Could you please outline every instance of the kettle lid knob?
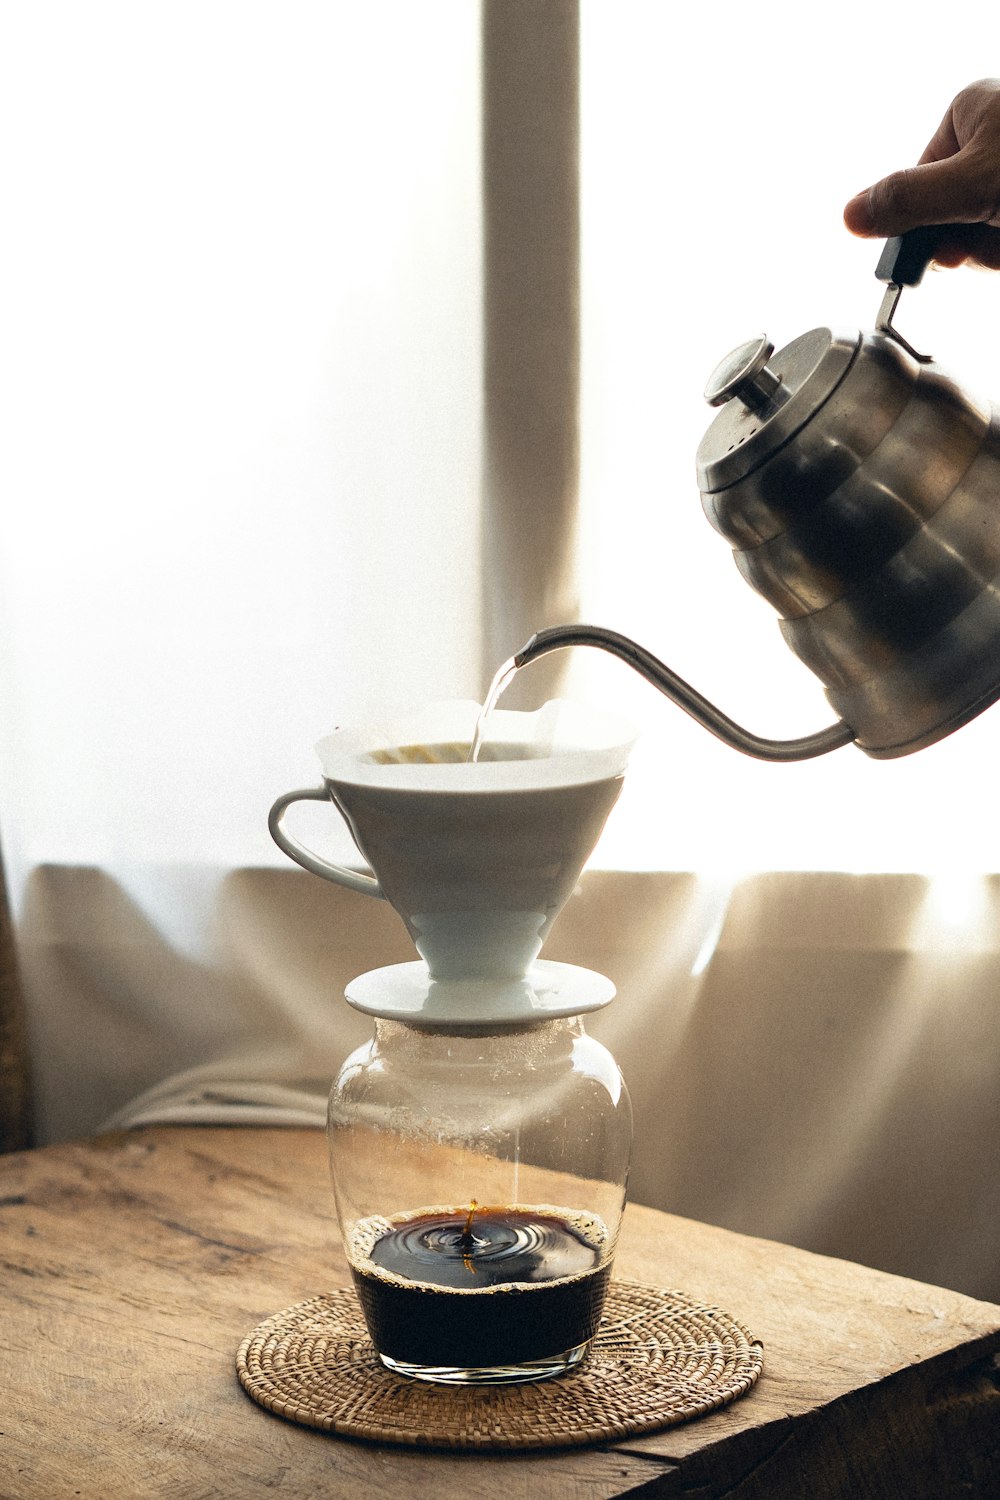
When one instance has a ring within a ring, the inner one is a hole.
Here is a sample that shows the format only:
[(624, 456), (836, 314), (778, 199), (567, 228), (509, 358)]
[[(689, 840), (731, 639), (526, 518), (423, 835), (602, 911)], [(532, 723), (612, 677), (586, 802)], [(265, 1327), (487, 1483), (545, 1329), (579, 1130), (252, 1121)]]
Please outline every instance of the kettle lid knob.
[(788, 399), (789, 392), (782, 388), (782, 377), (774, 372), (767, 363), (774, 351), (774, 345), (764, 334), (740, 345), (729, 353), (717, 366), (708, 380), (704, 393), (705, 400), (712, 406), (723, 406), (735, 395), (747, 409), (761, 414), (773, 412)]

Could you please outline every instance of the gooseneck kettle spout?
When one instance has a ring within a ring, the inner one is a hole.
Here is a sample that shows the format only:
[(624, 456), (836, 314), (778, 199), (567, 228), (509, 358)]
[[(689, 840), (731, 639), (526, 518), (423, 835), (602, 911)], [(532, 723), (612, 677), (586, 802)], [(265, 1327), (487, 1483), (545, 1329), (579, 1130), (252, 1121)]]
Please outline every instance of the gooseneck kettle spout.
[(757, 759), (774, 762), (789, 762), (815, 758), (850, 743), (856, 736), (850, 726), (840, 721), (812, 735), (790, 740), (774, 740), (754, 734), (737, 724), (655, 656), (630, 638), (602, 627), (577, 624), (554, 627), (537, 632), (512, 658), (514, 665), (519, 668), (554, 650), (575, 646), (596, 647), (622, 659), (704, 727), (729, 746)]

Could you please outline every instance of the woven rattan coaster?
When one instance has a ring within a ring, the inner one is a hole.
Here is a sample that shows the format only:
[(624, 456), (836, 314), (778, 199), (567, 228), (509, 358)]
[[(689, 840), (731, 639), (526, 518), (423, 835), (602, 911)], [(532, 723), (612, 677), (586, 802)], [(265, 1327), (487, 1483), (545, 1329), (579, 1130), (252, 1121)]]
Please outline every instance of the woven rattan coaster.
[(727, 1313), (677, 1292), (619, 1280), (611, 1284), (600, 1328), (585, 1362), (563, 1375), (533, 1384), (466, 1387), (435, 1385), (392, 1374), (376, 1358), (354, 1292), (336, 1290), (286, 1309), (261, 1323), (242, 1343), (235, 1361), (242, 1386), (257, 1403), (287, 1420), (346, 1436), (413, 1446), (459, 1449), (526, 1449), (582, 1445), (671, 1426), (728, 1403), (751, 1388), (761, 1371), (763, 1346)]

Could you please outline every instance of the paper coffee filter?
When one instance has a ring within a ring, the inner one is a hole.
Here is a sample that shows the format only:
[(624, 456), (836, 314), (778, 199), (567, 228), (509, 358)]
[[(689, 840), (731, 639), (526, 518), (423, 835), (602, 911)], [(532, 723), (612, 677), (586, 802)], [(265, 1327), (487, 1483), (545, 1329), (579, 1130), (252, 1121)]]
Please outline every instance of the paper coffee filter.
[[(616, 714), (567, 700), (552, 700), (532, 712), (493, 710), (487, 722), (484, 758), (472, 765), (466, 759), (482, 705), (472, 700), (444, 700), (398, 715), (377, 716), (365, 724), (336, 730), (315, 746), (326, 779), (360, 785), (408, 787), (421, 790), (486, 791), (564, 785), (623, 774), (636, 736), (632, 725)], [(528, 747), (528, 758), (506, 760), (485, 758), (507, 746)]]

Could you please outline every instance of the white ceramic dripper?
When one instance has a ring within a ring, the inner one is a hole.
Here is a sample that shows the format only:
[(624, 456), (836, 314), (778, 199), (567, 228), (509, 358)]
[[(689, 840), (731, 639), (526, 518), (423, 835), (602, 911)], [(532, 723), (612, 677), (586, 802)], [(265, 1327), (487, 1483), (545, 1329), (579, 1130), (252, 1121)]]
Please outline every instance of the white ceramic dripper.
[[(619, 793), (634, 734), (619, 717), (565, 702), (551, 702), (533, 713), (494, 711), (481, 759), (473, 765), (464, 760), (480, 709), (475, 702), (452, 701), (431, 705), (402, 718), (335, 732), (317, 745), (325, 777), (323, 787), (290, 792), (276, 801), (268, 821), (273, 837), (286, 854), (309, 871), (367, 894), (388, 899), (405, 923), (424, 962), (378, 969), (353, 981), (345, 993), (355, 1008), (412, 1023), (485, 1025), (582, 1013), (607, 1003), (615, 991), (609, 980), (573, 966), (539, 961), (537, 956), (551, 924), (574, 888)], [(324, 860), (286, 832), (281, 824), (287, 807), (299, 800), (332, 800), (346, 820), (356, 844), (375, 874), (367, 875)]]

